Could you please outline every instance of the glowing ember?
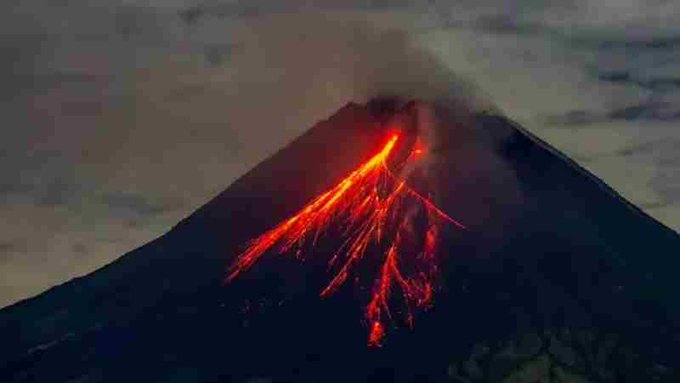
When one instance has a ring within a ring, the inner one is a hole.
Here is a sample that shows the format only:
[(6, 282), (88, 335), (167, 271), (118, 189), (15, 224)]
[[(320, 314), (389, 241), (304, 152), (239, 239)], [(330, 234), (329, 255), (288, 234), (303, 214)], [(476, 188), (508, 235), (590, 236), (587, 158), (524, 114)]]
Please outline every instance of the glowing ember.
[[(370, 326), (369, 345), (379, 346), (385, 334), (384, 317), (391, 317), (389, 306), (392, 291), (395, 286), (401, 288), (408, 325), (413, 326), (412, 307), (427, 307), (432, 299), (433, 282), (437, 268), (435, 254), (442, 222), (449, 222), (462, 229), (463, 226), (440, 210), (430, 201), (413, 190), (388, 167), (387, 161), (399, 138), (396, 134), (391, 136), (380, 151), (330, 190), (316, 198), (296, 214), (269, 231), (251, 241), (247, 249), (237, 257), (227, 278), (229, 282), (249, 268), (269, 250), (275, 247), (281, 254), (296, 248), (296, 255), (302, 255), (303, 245), (312, 238), (314, 244), (331, 223), (339, 223), (347, 238), (329, 262), (329, 266), (338, 270), (321, 294), (324, 298), (339, 288), (346, 280), (357, 263), (363, 259), (369, 248), (379, 250), (384, 256), (379, 274), (374, 283), (371, 299), (366, 310), (366, 317)], [(414, 234), (415, 221), (419, 214), (426, 223), (426, 232), (420, 235)], [(415, 160), (423, 151), (419, 144), (397, 168), (401, 169), (407, 162)], [(408, 262), (411, 271), (407, 276), (402, 264)], [(404, 259), (407, 254), (415, 256)]]

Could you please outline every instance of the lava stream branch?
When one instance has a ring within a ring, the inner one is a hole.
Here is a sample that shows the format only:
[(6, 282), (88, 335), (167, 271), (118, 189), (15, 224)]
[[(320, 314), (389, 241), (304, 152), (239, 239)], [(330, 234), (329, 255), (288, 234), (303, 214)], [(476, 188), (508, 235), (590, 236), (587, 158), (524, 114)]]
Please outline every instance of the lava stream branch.
[[(229, 282), (251, 267), (270, 250), (274, 249), (281, 253), (286, 253), (294, 249), (298, 255), (303, 256), (303, 247), (310, 239), (314, 245), (331, 225), (340, 225), (345, 239), (329, 262), (329, 269), (336, 270), (330, 282), (321, 292), (322, 297), (328, 296), (338, 289), (362, 260), (370, 249), (377, 249), (383, 254), (382, 265), (373, 287), (370, 301), (366, 309), (366, 318), (370, 325), (369, 345), (380, 345), (385, 332), (384, 317), (391, 318), (389, 307), (393, 289), (397, 286), (401, 290), (408, 323), (413, 324), (412, 307), (425, 307), (431, 303), (433, 283), (437, 269), (435, 255), (441, 224), (451, 223), (460, 228), (464, 226), (436, 207), (431, 201), (407, 186), (405, 181), (388, 168), (387, 161), (399, 138), (396, 134), (391, 136), (380, 151), (330, 190), (320, 195), (294, 215), (267, 232), (252, 240), (244, 252), (238, 255), (226, 278)], [(422, 235), (413, 234), (414, 218), (419, 211), (426, 219), (426, 232)], [(404, 162), (415, 160), (421, 149), (417, 148), (411, 152)], [(416, 271), (407, 275), (400, 266), (406, 262)], [(406, 246), (407, 240), (417, 245)], [(407, 258), (412, 252), (415, 256)]]

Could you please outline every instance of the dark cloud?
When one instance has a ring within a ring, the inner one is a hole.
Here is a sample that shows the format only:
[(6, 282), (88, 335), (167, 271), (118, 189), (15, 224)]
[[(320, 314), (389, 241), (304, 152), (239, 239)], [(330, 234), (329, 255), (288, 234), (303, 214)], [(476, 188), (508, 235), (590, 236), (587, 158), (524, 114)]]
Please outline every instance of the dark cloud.
[(627, 71), (612, 71), (608, 72), (603, 72), (598, 74), (598, 79), (602, 81), (617, 83), (629, 83), (634, 81), (631, 72)]
[(656, 150), (660, 142), (656, 141), (647, 142), (627, 147), (616, 152), (616, 154), (626, 156), (630, 156), (640, 154), (647, 154)]
[(595, 111), (585, 110), (572, 110), (562, 113), (562, 114), (546, 116), (544, 119), (547, 124), (554, 125), (576, 126), (581, 125), (587, 125), (605, 121), (602, 114)]
[(530, 35), (541, 34), (547, 32), (548, 30), (545, 26), (535, 22), (523, 22), (509, 15), (503, 14), (497, 14), (493, 15), (484, 15), (479, 17), (470, 24), (469, 27), (490, 33), (501, 34)]
[(11, 201), (19, 201), (40, 206), (54, 206), (65, 205), (77, 201), (81, 194), (81, 190), (76, 181), (61, 177), (61, 176), (46, 175), (44, 178), (25, 183), (0, 183), (0, 201), (6, 202)]
[(676, 168), (680, 166), (680, 143), (680, 138), (668, 138), (660, 140), (654, 140), (630, 146), (616, 152), (616, 154), (629, 157), (636, 156), (640, 156), (651, 157), (660, 168), (665, 168), (669, 167)]
[(54, 206), (63, 205), (77, 201), (80, 191), (76, 184), (75, 180), (71, 180), (60, 177), (56, 177), (37, 190), (36, 201), (37, 205)]
[(234, 44), (213, 44), (204, 46), (204, 54), (207, 64), (214, 67), (222, 65), (233, 53), (238, 52), (241, 46)]
[(20, 247), (18, 243), (19, 242), (9, 241), (1, 241), (0, 244), (0, 253), (4, 253), (16, 250)]
[[(661, 198), (660, 204), (672, 204), (680, 201), (680, 180), (677, 176), (677, 170), (680, 166), (680, 138), (674, 138), (670, 138), (658, 139), (632, 145), (617, 151), (615, 154), (625, 157), (629, 161), (637, 163), (645, 159), (652, 162), (655, 168), (655, 174), (650, 181), (649, 185)], [(645, 206), (648, 208), (657, 208), (662, 206)]]
[(604, 111), (582, 110), (576, 110), (568, 111), (562, 114), (546, 116), (543, 120), (549, 124), (571, 126), (585, 125), (616, 121), (680, 121), (680, 108), (667, 102), (647, 102)]
[(16, 257), (16, 253), (25, 252), (28, 247), (28, 243), (24, 240), (20, 239), (18, 240), (0, 240), (0, 264), (6, 263), (14, 261)]
[(680, 110), (675, 107), (675, 106), (665, 102), (650, 102), (637, 105), (633, 105), (612, 110), (606, 114), (606, 119), (613, 120), (624, 120), (628, 121), (641, 120), (648, 120), (671, 121), (680, 120)]
[(114, 29), (116, 33), (124, 39), (138, 38), (141, 36), (145, 35), (146, 30), (154, 24), (149, 24), (149, 20), (145, 18), (146, 14), (142, 12), (140, 8), (134, 8), (122, 7), (117, 9), (114, 15)]
[[(43, 206), (51, 206), (62, 205), (77, 201), (81, 196), (87, 182), (78, 179), (73, 171), (70, 158), (60, 151), (56, 150), (28, 150), (19, 153), (13, 148), (5, 148), (0, 163), (0, 173), (5, 174), (0, 183), (0, 201), (7, 203), (16, 202), (26, 203)], [(16, 164), (21, 164), (20, 168)]]
[(680, 48), (680, 36), (661, 36), (653, 38), (630, 40), (602, 40), (597, 44), (599, 48), (605, 50), (618, 49), (622, 49), (639, 51), (662, 50), (675, 49)]
[(0, 180), (0, 201), (2, 201), (13, 195), (22, 195), (30, 191), (32, 189), (29, 186), (13, 182), (10, 182), (6, 180)]
[(182, 10), (178, 12), (179, 17), (187, 24), (189, 25), (197, 23), (205, 14), (205, 10), (203, 6), (199, 5), (195, 5), (197, 6), (192, 6)]
[(680, 180), (677, 176), (677, 165), (674, 167), (669, 167), (664, 169), (660, 169), (652, 180), (650, 185), (661, 197), (665, 201), (671, 203), (680, 201)]
[(122, 212), (144, 217), (153, 216), (182, 208), (183, 204), (178, 201), (156, 200), (152, 200), (153, 197), (143, 194), (127, 192), (121, 192), (117, 193), (109, 193), (102, 195), (100, 200), (108, 207)]
[(243, 18), (256, 17), (284, 11), (292, 6), (283, 2), (264, 2), (242, 1), (233, 1), (231, 2), (220, 2), (213, 4), (205, 4), (193, 5), (179, 11), (178, 15), (185, 24), (189, 26), (197, 25), (211, 17), (218, 18), (228, 17), (235, 18)]
[(656, 54), (668, 51), (673, 51), (680, 48), (680, 36), (675, 33), (666, 31), (656, 33), (651, 36), (637, 37), (635, 33), (631, 33), (627, 36), (618, 32), (615, 38), (610, 38), (611, 34), (605, 35), (601, 35), (590, 33), (583, 33), (576, 35), (571, 38), (571, 43), (576, 46), (592, 48), (601, 53), (647, 54)]
[(663, 90), (680, 89), (680, 77), (653, 77), (647, 79), (639, 80), (642, 86), (656, 90)]
[(304, 0), (268, 1), (235, 0), (233, 1), (220, 1), (207, 4), (191, 5), (178, 12), (179, 17), (187, 24), (192, 25), (210, 17), (229, 17), (242, 18), (257, 17), (282, 13), (290, 13), (316, 11), (342, 10), (361, 11), (392, 10), (409, 8), (423, 11), (428, 9), (434, 5), (435, 0), (422, 1), (404, 0), (328, 0), (312, 2)]
[(44, 56), (44, 47), (47, 41), (47, 36), (38, 33), (17, 35), (9, 33), (2, 33), (0, 30), (0, 79), (3, 83), (0, 87), (0, 101), (5, 105), (16, 98), (23, 89), (30, 88), (30, 82), (25, 81), (26, 77), (20, 76), (33, 75), (35, 66)]
[(638, 77), (630, 71), (610, 71), (608, 72), (602, 72), (597, 75), (598, 79), (602, 81), (613, 83), (638, 86), (649, 90), (662, 92), (680, 89), (680, 77)]

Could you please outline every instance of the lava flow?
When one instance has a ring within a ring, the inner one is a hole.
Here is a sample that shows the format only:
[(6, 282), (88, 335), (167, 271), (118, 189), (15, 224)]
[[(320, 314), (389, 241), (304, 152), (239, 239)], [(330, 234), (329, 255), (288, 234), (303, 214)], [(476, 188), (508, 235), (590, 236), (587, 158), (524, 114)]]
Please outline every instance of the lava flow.
[[(250, 242), (246, 250), (237, 257), (227, 277), (227, 282), (232, 280), (249, 268), (272, 248), (283, 254), (295, 249), (296, 256), (303, 256), (303, 245), (309, 241), (316, 243), (332, 223), (339, 224), (345, 237), (343, 243), (329, 262), (329, 267), (335, 270), (334, 275), (320, 295), (325, 297), (337, 290), (347, 279), (358, 263), (364, 259), (368, 249), (377, 249), (376, 253), (382, 254), (380, 271), (374, 283), (370, 301), (366, 309), (366, 318), (370, 326), (369, 345), (379, 346), (385, 334), (384, 318), (391, 318), (389, 305), (394, 287), (401, 289), (408, 325), (413, 326), (412, 307), (426, 307), (431, 303), (434, 280), (437, 269), (437, 264), (435, 255), (443, 223), (450, 223), (460, 228), (464, 226), (440, 210), (429, 200), (407, 185), (397, 174), (408, 162), (416, 161), (423, 151), (419, 148), (413, 149), (404, 161), (393, 169), (388, 168), (388, 161), (400, 136), (394, 133), (380, 151), (331, 189), (317, 197), (293, 216)], [(414, 227), (425, 227), (425, 233), (416, 233)], [(410, 273), (405, 272), (405, 264), (409, 265)]]

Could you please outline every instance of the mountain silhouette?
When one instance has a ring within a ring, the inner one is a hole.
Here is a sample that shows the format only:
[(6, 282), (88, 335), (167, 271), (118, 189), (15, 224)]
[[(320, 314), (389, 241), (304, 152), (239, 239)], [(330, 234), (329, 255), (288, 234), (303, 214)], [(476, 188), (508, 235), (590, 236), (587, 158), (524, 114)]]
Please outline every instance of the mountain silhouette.
[[(506, 117), (490, 113), (467, 113), (435, 102), (436, 117), (446, 127), (437, 131), (430, 174), (438, 207), (464, 224), (466, 229), (445, 228), (438, 251), (441, 261), (431, 308), (416, 313), (413, 329), (396, 319), (387, 322), (389, 332), (381, 347), (367, 347), (368, 325), (363, 316), (371, 286), (348, 282), (327, 298), (318, 297), (329, 278), (326, 256), (341, 238), (323, 240), (303, 261), (291, 256), (269, 254), (233, 281), (224, 283), (228, 267), (245, 244), (301, 209), (305, 204), (340, 181), (373, 154), (386, 139), (386, 122), (414, 105), (386, 97), (363, 104), (350, 103), (242, 176), (216, 197), (160, 237), (92, 273), (0, 310), (0, 382), (372, 382), (515, 381), (531, 371), (552, 371), (552, 378), (535, 376), (524, 381), (599, 381), (603, 382), (680, 381), (680, 303), (676, 273), (680, 268), (680, 236), (642, 212), (584, 169)], [(610, 334), (618, 339), (617, 347), (600, 346)]]

